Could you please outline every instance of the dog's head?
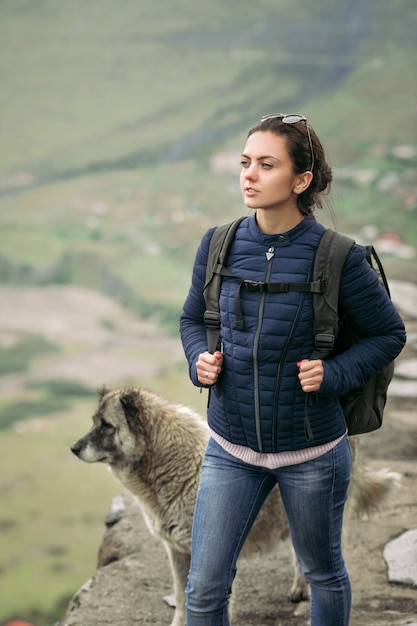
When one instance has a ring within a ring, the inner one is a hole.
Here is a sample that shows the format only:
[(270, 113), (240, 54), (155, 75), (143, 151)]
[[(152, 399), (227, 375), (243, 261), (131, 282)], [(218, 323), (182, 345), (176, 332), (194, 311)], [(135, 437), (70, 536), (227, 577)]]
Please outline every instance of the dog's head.
[(103, 462), (113, 466), (121, 465), (135, 461), (139, 463), (147, 448), (144, 409), (140, 390), (136, 389), (110, 391), (104, 387), (99, 393), (99, 406), (93, 417), (93, 426), (86, 434), (71, 446), (72, 452), (83, 461), (91, 463), (98, 462)]

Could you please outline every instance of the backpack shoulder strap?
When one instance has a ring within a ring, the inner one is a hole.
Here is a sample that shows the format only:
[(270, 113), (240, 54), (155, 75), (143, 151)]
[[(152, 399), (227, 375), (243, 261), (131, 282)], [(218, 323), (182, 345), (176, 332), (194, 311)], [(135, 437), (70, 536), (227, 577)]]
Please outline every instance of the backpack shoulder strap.
[(213, 353), (216, 349), (219, 336), (220, 322), (219, 303), (221, 283), (222, 277), (221, 272), (223, 268), (231, 243), (240, 224), (246, 217), (246, 215), (226, 224), (217, 227), (212, 236), (209, 249), (206, 271), (206, 277), (204, 289), (204, 295), (206, 306), (206, 310), (204, 316), (204, 322), (207, 329), (208, 351)]
[(327, 229), (322, 237), (316, 252), (313, 271), (313, 281), (318, 280), (324, 281), (324, 294), (313, 294), (314, 325), (315, 347), (310, 359), (325, 358), (333, 349), (338, 330), (338, 309), (339, 289), (342, 270), (347, 255), (354, 244), (354, 240), (331, 229)]
[(385, 289), (389, 297), (391, 297), (390, 290), (388, 283), (382, 263), (373, 246), (368, 244), (366, 247), (366, 257), (368, 261), (371, 266), (376, 272), (381, 283)]

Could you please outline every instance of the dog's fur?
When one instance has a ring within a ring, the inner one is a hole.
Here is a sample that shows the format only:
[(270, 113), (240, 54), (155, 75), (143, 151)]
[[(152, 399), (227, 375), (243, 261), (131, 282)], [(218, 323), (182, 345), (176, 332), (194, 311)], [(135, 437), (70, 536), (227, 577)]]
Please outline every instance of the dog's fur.
[[(185, 626), (184, 592), (189, 568), (192, 520), (202, 461), (208, 438), (207, 423), (190, 408), (170, 403), (147, 391), (136, 388), (112, 391), (105, 388), (100, 393), (99, 407), (93, 418), (93, 426), (87, 434), (71, 446), (72, 452), (85, 462), (106, 462), (120, 482), (136, 496), (150, 532), (161, 539), (168, 554), (173, 578), (176, 608), (171, 626)], [(355, 438), (351, 438), (354, 462), (348, 507), (357, 514), (368, 514), (379, 506), (394, 486), (398, 476), (382, 470), (378, 472), (369, 470), (359, 461)], [(268, 550), (288, 536), (287, 522), (278, 488), (273, 490), (264, 505), (244, 546), (242, 557)], [(308, 597), (308, 585), (295, 566), (294, 581), (288, 597), (294, 602)]]

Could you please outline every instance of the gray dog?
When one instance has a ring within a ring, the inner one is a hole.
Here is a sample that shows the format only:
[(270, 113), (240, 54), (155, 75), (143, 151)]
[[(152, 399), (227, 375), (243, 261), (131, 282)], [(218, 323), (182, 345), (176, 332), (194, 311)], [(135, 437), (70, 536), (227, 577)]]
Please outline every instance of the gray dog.
[[(70, 447), (72, 452), (84, 462), (106, 462), (120, 482), (136, 496), (150, 532), (162, 541), (168, 554), (172, 572), (176, 605), (172, 626), (185, 626), (185, 601), (184, 592), (189, 568), (192, 520), (201, 464), (209, 435), (206, 422), (190, 408), (170, 403), (150, 392), (136, 388), (112, 391), (104, 388), (100, 393), (99, 407), (94, 416), (91, 430)], [(371, 471), (359, 461), (355, 439), (350, 437), (354, 461), (347, 509), (360, 515), (370, 513), (380, 505), (396, 484), (398, 476), (385, 470)], [(278, 488), (273, 490), (264, 505), (244, 546), (242, 557), (271, 550), (274, 544), (288, 537), (288, 527)], [(293, 602), (308, 597), (308, 586), (295, 563), (294, 580), (288, 596)]]

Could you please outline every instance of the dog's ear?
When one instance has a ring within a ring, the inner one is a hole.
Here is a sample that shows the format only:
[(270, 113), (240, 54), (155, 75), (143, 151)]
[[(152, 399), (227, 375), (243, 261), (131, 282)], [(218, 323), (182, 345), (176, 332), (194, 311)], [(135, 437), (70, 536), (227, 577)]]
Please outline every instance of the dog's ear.
[(104, 384), (98, 391), (99, 400), (101, 401), (104, 397), (106, 394), (110, 392), (110, 388), (106, 385)]
[(140, 431), (139, 411), (138, 400), (138, 396), (137, 392), (133, 391), (127, 391), (122, 394), (120, 398), (120, 401), (124, 411), (128, 425), (132, 432)]

